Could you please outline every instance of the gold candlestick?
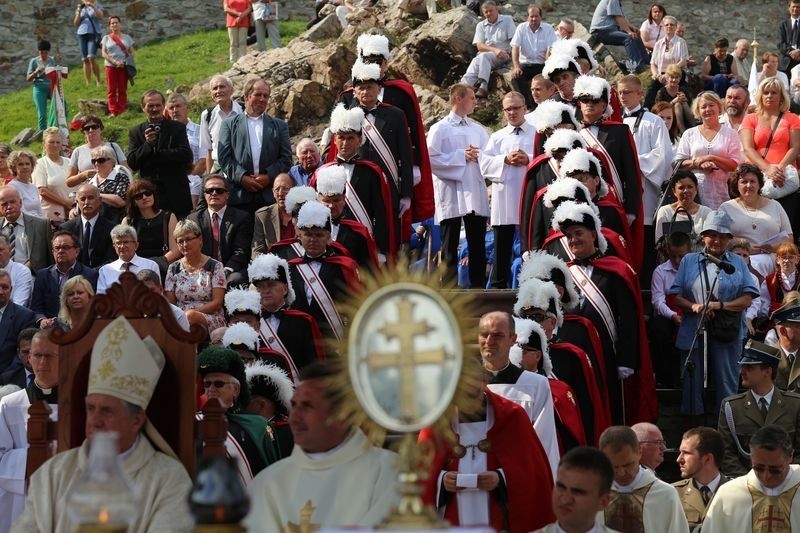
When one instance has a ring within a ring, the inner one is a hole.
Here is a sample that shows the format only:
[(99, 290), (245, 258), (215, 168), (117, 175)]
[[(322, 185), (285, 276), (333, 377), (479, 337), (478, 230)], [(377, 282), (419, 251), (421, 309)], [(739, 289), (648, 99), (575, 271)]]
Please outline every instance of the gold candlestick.
[(753, 54), (753, 61), (752, 68), (757, 68), (757, 64), (759, 59), (758, 50), (760, 45), (756, 38), (756, 27), (753, 30), (753, 36), (754, 34), (753, 40), (751, 43), (751, 47)]

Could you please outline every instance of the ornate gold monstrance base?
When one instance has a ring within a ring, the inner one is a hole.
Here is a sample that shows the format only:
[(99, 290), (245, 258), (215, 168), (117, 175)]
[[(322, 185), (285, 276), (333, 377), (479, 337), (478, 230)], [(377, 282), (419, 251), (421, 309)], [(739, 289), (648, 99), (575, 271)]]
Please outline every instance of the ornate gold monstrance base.
[[(445, 529), (449, 527), (448, 523), (440, 519), (433, 508), (424, 504), (421, 497), (422, 491), (421, 480), (428, 470), (419, 468), (420, 463), (432, 460), (432, 449), (421, 450), (413, 434), (407, 433), (403, 436), (398, 452), (399, 456), (398, 475), (399, 487), (401, 499), (399, 505), (376, 528), (384, 530), (420, 530)], [(424, 457), (427, 452), (431, 452), (428, 457)]]

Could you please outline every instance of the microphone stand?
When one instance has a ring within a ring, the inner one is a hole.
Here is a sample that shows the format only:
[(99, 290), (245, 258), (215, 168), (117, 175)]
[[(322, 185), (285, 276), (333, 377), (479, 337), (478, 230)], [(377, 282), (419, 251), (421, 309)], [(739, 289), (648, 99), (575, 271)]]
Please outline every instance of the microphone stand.
[[(707, 387), (708, 359), (708, 347), (707, 330), (705, 324), (705, 320), (708, 310), (708, 305), (711, 300), (722, 269), (718, 267), (710, 288), (707, 292), (703, 302), (702, 312), (700, 314), (689, 351), (684, 363), (681, 376), (685, 384), (685, 380), (687, 373), (689, 377), (690, 409), (690, 415), (693, 425), (697, 425), (695, 419), (697, 415), (695, 401), (695, 383), (694, 379), (695, 365), (692, 359), (694, 350), (701, 332), (703, 333), (703, 392)], [(707, 259), (699, 260), (706, 263), (703, 268), (707, 267)]]

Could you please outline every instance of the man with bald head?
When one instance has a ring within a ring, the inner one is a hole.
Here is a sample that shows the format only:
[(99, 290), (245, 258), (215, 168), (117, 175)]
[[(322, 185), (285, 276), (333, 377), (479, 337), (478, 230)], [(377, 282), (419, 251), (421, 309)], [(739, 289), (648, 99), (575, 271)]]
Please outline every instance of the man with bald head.
[(640, 446), (641, 454), (640, 464), (654, 471), (663, 463), (666, 444), (661, 431), (656, 425), (646, 422), (642, 422), (630, 426), (636, 434)]
[(514, 318), (508, 312), (494, 311), (482, 315), (479, 324), (479, 348), (484, 367), (489, 374), (488, 389), (516, 403), (525, 409), (548, 456), (554, 476), (560, 457), (555, 428), (554, 410), (549, 382), (545, 376), (521, 369), (511, 363), (509, 357), (510, 349), (517, 341)]

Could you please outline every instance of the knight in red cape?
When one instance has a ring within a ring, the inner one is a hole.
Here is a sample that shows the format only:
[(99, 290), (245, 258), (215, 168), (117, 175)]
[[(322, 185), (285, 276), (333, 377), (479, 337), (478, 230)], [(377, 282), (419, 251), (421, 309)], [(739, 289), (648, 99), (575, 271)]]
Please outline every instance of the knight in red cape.
[(473, 398), (482, 404), (477, 412), (467, 417), (464, 413), (454, 422), (453, 429), (459, 441), (455, 443), (429, 429), (424, 429), (420, 434), (420, 443), (433, 442), (435, 454), (424, 488), (423, 500), (437, 507), (451, 524), (462, 526), (476, 525), (491, 526), (496, 530), (517, 533), (528, 532), (542, 527), (555, 519), (550, 505), (536, 503), (549, 502), (553, 487), (553, 479), (548, 460), (527, 415), (522, 407), (491, 392), (485, 386), (485, 374), (482, 388), (476, 387)]

